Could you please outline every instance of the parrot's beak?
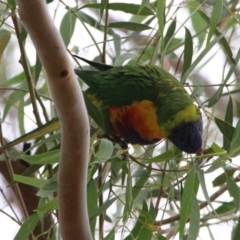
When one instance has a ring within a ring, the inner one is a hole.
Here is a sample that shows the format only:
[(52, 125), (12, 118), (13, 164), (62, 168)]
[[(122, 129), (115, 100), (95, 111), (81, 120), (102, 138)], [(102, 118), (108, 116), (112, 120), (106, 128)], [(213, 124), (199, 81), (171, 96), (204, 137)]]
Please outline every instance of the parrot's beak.
[(204, 151), (202, 147), (196, 154), (198, 156), (202, 156), (204, 153)]

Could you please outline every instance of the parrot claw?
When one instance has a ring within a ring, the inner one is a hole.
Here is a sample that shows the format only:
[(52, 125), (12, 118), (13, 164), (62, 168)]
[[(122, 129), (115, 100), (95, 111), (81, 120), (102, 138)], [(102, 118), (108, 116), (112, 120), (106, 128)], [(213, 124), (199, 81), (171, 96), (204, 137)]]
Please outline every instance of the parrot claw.
[(115, 137), (105, 133), (103, 133), (102, 136), (104, 138), (106, 138), (111, 141), (115, 143), (120, 145), (122, 149), (128, 149), (128, 147), (127, 143), (123, 140), (119, 138)]

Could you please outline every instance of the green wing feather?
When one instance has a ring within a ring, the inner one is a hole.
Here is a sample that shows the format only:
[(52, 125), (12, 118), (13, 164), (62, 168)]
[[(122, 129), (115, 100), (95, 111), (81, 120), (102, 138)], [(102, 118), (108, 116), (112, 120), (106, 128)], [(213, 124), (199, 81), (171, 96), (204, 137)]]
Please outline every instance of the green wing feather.
[(189, 105), (193, 103), (193, 102), (186, 91), (178, 80), (170, 74), (164, 70), (155, 66), (147, 65), (143, 66), (138, 65), (134, 66), (115, 67), (104, 72), (84, 71), (76, 70), (76, 73), (89, 87), (86, 93), (95, 95), (97, 99), (107, 106), (114, 106), (119, 107), (129, 105), (136, 101), (149, 100), (155, 103), (159, 113), (168, 113), (161, 117), (160, 122), (163, 123), (165, 122), (179, 111)]
[(115, 67), (107, 71), (101, 72), (76, 71), (76, 73), (90, 88), (88, 91), (89, 94), (95, 94), (98, 99), (103, 102), (104, 105), (111, 106), (123, 106), (128, 105), (136, 101), (140, 101), (144, 99), (147, 99), (152, 101), (156, 100), (158, 93), (158, 84), (156, 79), (152, 78), (150, 71), (149, 73), (150, 68), (141, 66), (126, 66), (122, 67)]

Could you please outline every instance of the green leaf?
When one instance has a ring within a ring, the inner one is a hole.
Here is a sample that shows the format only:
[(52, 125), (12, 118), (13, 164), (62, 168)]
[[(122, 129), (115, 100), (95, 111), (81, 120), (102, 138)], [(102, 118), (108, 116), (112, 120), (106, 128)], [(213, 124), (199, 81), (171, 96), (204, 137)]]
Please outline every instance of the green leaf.
[(226, 151), (220, 147), (215, 143), (212, 143), (211, 148), (211, 152), (215, 154), (216, 155), (220, 155)]
[(240, 208), (240, 190), (237, 184), (236, 183), (231, 177), (227, 176), (226, 175), (227, 184), (229, 192), (230, 195), (234, 198), (235, 204), (235, 214)]
[(240, 153), (240, 121), (239, 119), (235, 129), (232, 140), (230, 148), (230, 155), (231, 157), (235, 157), (239, 155)]
[(109, 28), (122, 28), (132, 31), (142, 31), (152, 29), (151, 27), (145, 24), (136, 23), (132, 22), (123, 22), (117, 21), (119, 22), (114, 22), (109, 24), (108, 27)]
[[(40, 139), (40, 140), (33, 144), (32, 148), (39, 147), (47, 143), (48, 145), (52, 143), (53, 141), (60, 140), (61, 136), (61, 134), (62, 133), (59, 132), (55, 133), (49, 136), (48, 138), (46, 135), (44, 139)], [(49, 149), (49, 151), (56, 150), (56, 149), (60, 149), (60, 144), (56, 144), (58, 145), (55, 145), (53, 149)]]
[[(232, 62), (234, 64), (235, 64), (235, 60), (233, 59), (233, 55), (230, 47), (228, 43), (228, 42), (224, 36), (220, 41), (220, 43), (223, 48), (227, 54), (229, 58)], [(202, 11), (198, 11), (198, 12), (202, 18), (203, 19), (209, 24), (210, 24), (210, 20), (208, 16), (203, 12)], [(216, 36), (222, 35), (221, 34), (215, 26), (215, 32)]]
[(14, 181), (29, 185), (29, 186), (33, 186), (39, 188), (41, 188), (45, 186), (48, 182), (48, 180), (33, 178), (35, 177), (28, 177), (15, 174), (13, 174), (13, 179)]
[(207, 45), (209, 44), (212, 37), (215, 31), (215, 29), (221, 19), (222, 10), (223, 6), (223, 4), (222, 0), (218, 0), (214, 2), (216, 3), (215, 4), (213, 8), (212, 15), (210, 21), (210, 28), (209, 33), (207, 39)]
[(11, 142), (8, 143), (2, 147), (0, 147), (0, 151), (1, 151), (8, 148), (12, 147), (20, 143), (29, 141), (30, 140), (35, 139), (42, 136), (47, 134), (60, 128), (60, 124), (58, 118), (53, 118), (55, 119), (51, 120), (45, 124), (30, 132), (16, 139)]
[(232, 140), (235, 129), (233, 126), (226, 122), (220, 119), (215, 117), (215, 122), (219, 129), (223, 135), (224, 139), (223, 148), (228, 152), (230, 151), (230, 147)]
[[(109, 10), (120, 11), (131, 14), (138, 15), (145, 15), (147, 16), (152, 15), (154, 14), (151, 9), (145, 6), (142, 6), (138, 4), (126, 3), (110, 3), (109, 2), (108, 7)], [(94, 8), (99, 9), (101, 8), (101, 4), (95, 3), (93, 4), (86, 4), (82, 6), (79, 10), (85, 8)]]
[(166, 55), (167, 54), (172, 54), (174, 51), (175, 50), (179, 48), (179, 47), (183, 45), (183, 43), (182, 39), (177, 38), (173, 38), (169, 43), (170, 43), (167, 49)]
[[(43, 189), (48, 191), (57, 192), (58, 182), (58, 173), (56, 173), (43, 188)], [(38, 193), (37, 194), (38, 196)]]
[(208, 105), (209, 108), (215, 105), (219, 100), (222, 95), (223, 90), (224, 86), (225, 85), (221, 84), (217, 91), (215, 93), (210, 99)]
[(103, 14), (104, 10), (108, 8), (109, 4), (109, 0), (101, 0), (100, 7), (100, 18), (104, 17), (103, 16)]
[[(10, 86), (14, 84), (18, 84), (21, 83), (26, 80), (26, 76), (24, 72), (21, 72), (21, 73), (11, 78), (6, 81), (1, 82), (1, 85), (4, 86)], [(30, 70), (32, 71), (33, 68), (31, 66)]]
[(166, 47), (169, 41), (173, 36), (176, 28), (176, 19), (173, 19), (167, 31), (166, 35), (164, 39), (164, 48)]
[(152, 218), (150, 212), (149, 214), (148, 206), (145, 200), (143, 202), (143, 206), (141, 211), (140, 214), (141, 215), (143, 216), (144, 220), (142, 221), (141, 222), (143, 226), (140, 231), (138, 235), (137, 240), (153, 239), (152, 238), (153, 231), (154, 231), (160, 227), (153, 225), (154, 219)]
[(146, 14), (149, 15), (153, 15), (154, 13), (146, 6), (149, 4), (149, 0), (142, 0), (141, 3), (141, 4), (138, 9), (138, 11), (136, 15), (141, 15), (145, 8), (147, 7), (151, 12), (151, 14)]
[(171, 159), (175, 156), (173, 149), (170, 149), (166, 151), (159, 155), (148, 160), (147, 159), (147, 163), (156, 163), (167, 161)]
[(240, 89), (234, 89), (236, 90), (231, 90), (222, 94), (222, 96), (227, 96), (237, 94), (240, 92)]
[(236, 168), (230, 167), (225, 169), (224, 168), (224, 173), (223, 173), (219, 175), (214, 179), (212, 183), (213, 183), (213, 187), (224, 185), (226, 182), (226, 177), (229, 176), (227, 177), (232, 177), (233, 175), (237, 170)]
[(235, 59), (233, 59), (234, 62), (235, 63), (231, 64), (231, 66), (225, 78), (223, 83), (226, 84), (227, 84), (227, 83), (230, 79), (234, 73), (235, 70), (238, 65), (238, 63), (240, 59), (240, 49), (238, 49), (238, 51), (236, 55)]
[(191, 19), (192, 25), (194, 29), (197, 34), (197, 36), (196, 36), (198, 40), (197, 48), (200, 49), (205, 40), (206, 32), (206, 28), (207, 26), (205, 22), (200, 15), (198, 11), (198, 9), (202, 8), (201, 3), (200, 5), (198, 1), (187, 1), (186, 3), (188, 7), (188, 9), (191, 15)]
[(188, 175), (184, 186), (181, 204), (180, 213), (179, 231), (180, 239), (182, 239), (183, 238), (185, 226), (190, 214), (191, 205), (192, 201), (192, 197), (194, 194), (195, 183), (196, 177), (196, 171), (194, 166), (193, 168), (191, 168)]
[(74, 14), (70, 12), (67, 12), (64, 16), (62, 22), (61, 21), (60, 32), (64, 42), (64, 43), (67, 48), (70, 42), (74, 31), (76, 20), (76, 18)]
[(113, 152), (113, 143), (107, 139), (101, 139), (99, 145), (98, 150), (96, 154), (96, 158), (101, 162), (105, 162), (109, 160), (112, 156)]
[(23, 155), (19, 156), (19, 158), (29, 163), (34, 164), (42, 164), (40, 165), (48, 164), (52, 164), (57, 163), (59, 162), (60, 154), (60, 150), (58, 149), (56, 150), (54, 150), (43, 153), (42, 154), (34, 155), (28, 156), (30, 155)]
[(89, 97), (86, 93), (83, 93), (84, 98), (87, 109), (87, 110), (89, 114), (98, 125), (98, 126), (102, 127), (103, 125), (103, 117), (102, 112), (99, 107), (96, 106)]
[(206, 184), (204, 176), (203, 170), (198, 167), (196, 167), (197, 169), (198, 178), (203, 192), (205, 198), (208, 204), (213, 210), (214, 212), (214, 208), (213, 207), (207, 191)]
[(191, 95), (193, 98), (201, 96), (204, 94), (204, 88), (202, 86), (202, 78), (201, 80), (200, 76), (196, 75), (192, 75), (190, 76), (189, 77), (189, 78), (191, 81), (193, 85), (192, 88), (192, 93)]
[[(115, 238), (115, 229), (113, 228), (104, 239), (105, 240), (114, 240)], [(95, 230), (95, 229), (94, 228), (94, 230)], [(94, 231), (94, 233), (95, 233), (95, 232)], [(93, 234), (93, 236), (94, 236), (94, 235)]]
[(78, 11), (78, 14), (81, 20), (87, 23), (91, 26), (100, 30), (100, 28), (102, 32), (102, 29), (101, 29), (98, 21), (89, 15), (84, 12), (80, 11)]
[[(96, 210), (97, 210), (98, 206), (98, 196), (97, 189), (95, 183), (93, 179), (90, 179), (87, 186), (87, 196), (88, 214), (89, 216), (93, 215)], [(92, 218), (90, 222), (90, 226), (92, 235), (94, 236), (96, 227), (96, 218)]]
[[(44, 213), (37, 212), (39, 220), (39, 224), (41, 224), (41, 226), (44, 226)], [(46, 198), (40, 198), (39, 203), (38, 201), (38, 206), (41, 206), (45, 204), (48, 199)]]
[(19, 40), (24, 41), (25, 41), (28, 35), (28, 33), (24, 27), (22, 27), (19, 38)]
[(240, 217), (238, 217), (237, 221), (236, 219), (236, 224), (232, 232), (232, 236), (231, 240), (239, 240), (240, 232)]
[(192, 37), (190, 32), (185, 26), (185, 36), (184, 53), (184, 61), (182, 75), (183, 76), (184, 74), (191, 65), (192, 61), (193, 50), (193, 46)]
[[(100, 25), (98, 20), (95, 19), (91, 16), (81, 11), (78, 11), (78, 15), (81, 21), (85, 22), (91, 26), (95, 29), (97, 29), (102, 32), (104, 31), (104, 28)], [(115, 34), (113, 30), (112, 29), (108, 29), (108, 34), (113, 35)], [(92, 39), (95, 43), (96, 45), (96, 41), (93, 40), (95, 40), (92, 35), (91, 37)], [(90, 32), (89, 33), (90, 35)]]
[(8, 45), (8, 43), (10, 40), (11, 36), (11, 32), (8, 31), (4, 29), (1, 29), (0, 32), (0, 62), (1, 64), (2, 57), (7, 45)]
[(195, 195), (192, 196), (191, 208), (190, 215), (190, 219), (189, 232), (187, 240), (195, 240), (197, 239), (200, 226), (200, 210), (197, 199)]
[[(229, 101), (228, 103), (226, 112), (225, 117), (225, 122), (229, 123), (231, 126), (233, 122), (233, 103), (231, 95), (229, 97)], [(227, 150), (229, 153), (230, 149), (231, 143), (223, 134), (223, 148)]]
[[(236, 100), (235, 99), (236, 106), (237, 110), (236, 108), (237, 113), (237, 117), (240, 118), (240, 102)], [(239, 91), (240, 93), (240, 88)]]
[(132, 206), (132, 179), (131, 174), (129, 168), (128, 170), (128, 174), (126, 190), (125, 197), (125, 204), (123, 212), (123, 220), (125, 223), (128, 219), (128, 217), (130, 213)]
[(14, 238), (14, 240), (28, 240), (29, 238), (29, 236), (33, 231), (39, 221), (39, 218), (37, 213), (35, 213), (25, 220), (23, 224), (21, 226), (18, 232)]
[(143, 223), (145, 220), (145, 216), (142, 214), (141, 213), (136, 221), (134, 226), (132, 230), (131, 229), (131, 233), (123, 240), (133, 240), (137, 239), (137, 238), (139, 235), (139, 233), (143, 227), (142, 221)]
[(111, 176), (112, 180), (117, 180), (119, 177), (119, 175), (122, 165), (125, 164), (123, 160), (117, 157), (113, 157), (112, 159), (111, 157)]
[(157, 233), (156, 236), (157, 238), (155, 239), (160, 240), (167, 240), (167, 238), (166, 238), (159, 233)]
[(225, 118), (225, 122), (226, 122), (232, 125), (233, 121), (233, 103), (232, 98), (233, 97), (229, 96), (229, 100), (226, 111)]
[(24, 97), (27, 93), (28, 92), (15, 91), (11, 93), (8, 97), (6, 103), (4, 107), (4, 111), (3, 113), (2, 120), (4, 120), (7, 116), (9, 112), (9, 110), (13, 107), (17, 108), (16, 107), (18, 102), (20, 101), (24, 101)]
[(14, 12), (16, 8), (16, 1), (14, 0), (7, 0), (8, 4), (8, 7), (12, 10), (10, 11)]
[(212, 164), (205, 172), (205, 174), (213, 172), (217, 170), (218, 169), (223, 167), (222, 157), (220, 157), (216, 159)]
[(213, 39), (210, 43), (199, 55), (191, 65), (182, 77), (181, 79), (181, 83), (184, 84), (186, 81), (188, 76), (191, 72), (191, 71), (195, 69), (198, 64), (206, 55), (211, 49), (214, 45), (218, 43), (223, 37), (223, 34), (220, 35)]
[(148, 179), (149, 178), (149, 174), (148, 172), (144, 170), (145, 174), (144, 176), (139, 177), (136, 183), (132, 188), (132, 198), (133, 200), (137, 198), (138, 194), (142, 191), (145, 183)]
[(113, 40), (115, 51), (116, 56), (120, 56), (121, 54), (121, 40), (120, 35), (116, 34), (113, 35)]
[(140, 231), (138, 236), (137, 240), (143, 240), (152, 239), (152, 236), (153, 232), (148, 228), (144, 226), (143, 226)]
[(116, 57), (114, 64), (116, 66), (122, 66), (125, 61), (136, 57), (138, 56), (134, 53), (123, 53)]
[(209, 107), (211, 107), (216, 104), (222, 95), (223, 89), (224, 87), (230, 79), (234, 72), (237, 65), (236, 65), (239, 61), (240, 57), (240, 48), (237, 53), (236, 58), (235, 57), (234, 61), (236, 64), (232, 64), (223, 82), (220, 86), (219, 88), (210, 100), (208, 106)]
[[(165, 8), (166, 0), (160, 0), (162, 1), (157, 1), (157, 15), (159, 30), (161, 34), (162, 38), (163, 37), (164, 29), (166, 20), (165, 19)], [(163, 45), (164, 47), (164, 42)]]
[(40, 197), (41, 199), (45, 198), (50, 197), (57, 192), (57, 183), (50, 183), (52, 184), (47, 184), (47, 186), (53, 188), (51, 189), (45, 189), (45, 187), (39, 190), (38, 191), (36, 195)]
[(31, 165), (28, 169), (23, 172), (25, 173), (22, 173), (22, 176), (30, 176), (40, 169), (41, 167), (41, 165), (37, 165), (33, 164), (34, 165)]
[(95, 212), (91, 215), (90, 216), (90, 221), (94, 218), (95, 218), (103, 213), (116, 201), (117, 197), (115, 197), (109, 200), (107, 200), (104, 202), (105, 203), (96, 209), (98, 210), (94, 211)]
[(156, 217), (156, 211), (152, 201), (151, 200), (149, 210), (149, 214), (150, 214), (153, 221), (154, 221), (154, 220)]
[(37, 212), (40, 213), (47, 214), (53, 211), (58, 209), (58, 198), (56, 197), (52, 199), (46, 203), (42, 204), (39, 207), (38, 205)]
[(215, 123), (216, 123), (219, 129), (224, 136), (226, 136), (229, 141), (232, 141), (233, 134), (235, 130), (235, 128), (233, 126), (226, 122), (220, 119), (215, 117), (214, 120), (215, 118)]
[(225, 216), (229, 214), (230, 213), (232, 214), (233, 213), (235, 209), (235, 205), (233, 201), (229, 202), (225, 202), (223, 203), (213, 211), (212, 211), (205, 215), (203, 219), (205, 220), (213, 218), (216, 218), (216, 216)]

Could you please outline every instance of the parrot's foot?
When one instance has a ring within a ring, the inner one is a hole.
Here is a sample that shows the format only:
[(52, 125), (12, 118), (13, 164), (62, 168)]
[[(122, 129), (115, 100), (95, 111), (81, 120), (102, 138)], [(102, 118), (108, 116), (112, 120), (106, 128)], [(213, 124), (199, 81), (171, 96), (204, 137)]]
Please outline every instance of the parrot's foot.
[(101, 135), (103, 136), (102, 137), (106, 138), (111, 141), (117, 144), (119, 144), (120, 148), (122, 149), (124, 153), (120, 154), (122, 155), (122, 159), (124, 160), (128, 159), (128, 146), (126, 142), (117, 137), (114, 137), (109, 135), (105, 133)]
[(126, 142), (117, 137), (114, 137), (109, 135), (105, 133), (101, 135), (103, 136), (102, 137), (106, 138), (111, 141), (115, 143), (120, 145), (123, 150), (126, 149), (128, 149), (128, 146)]

